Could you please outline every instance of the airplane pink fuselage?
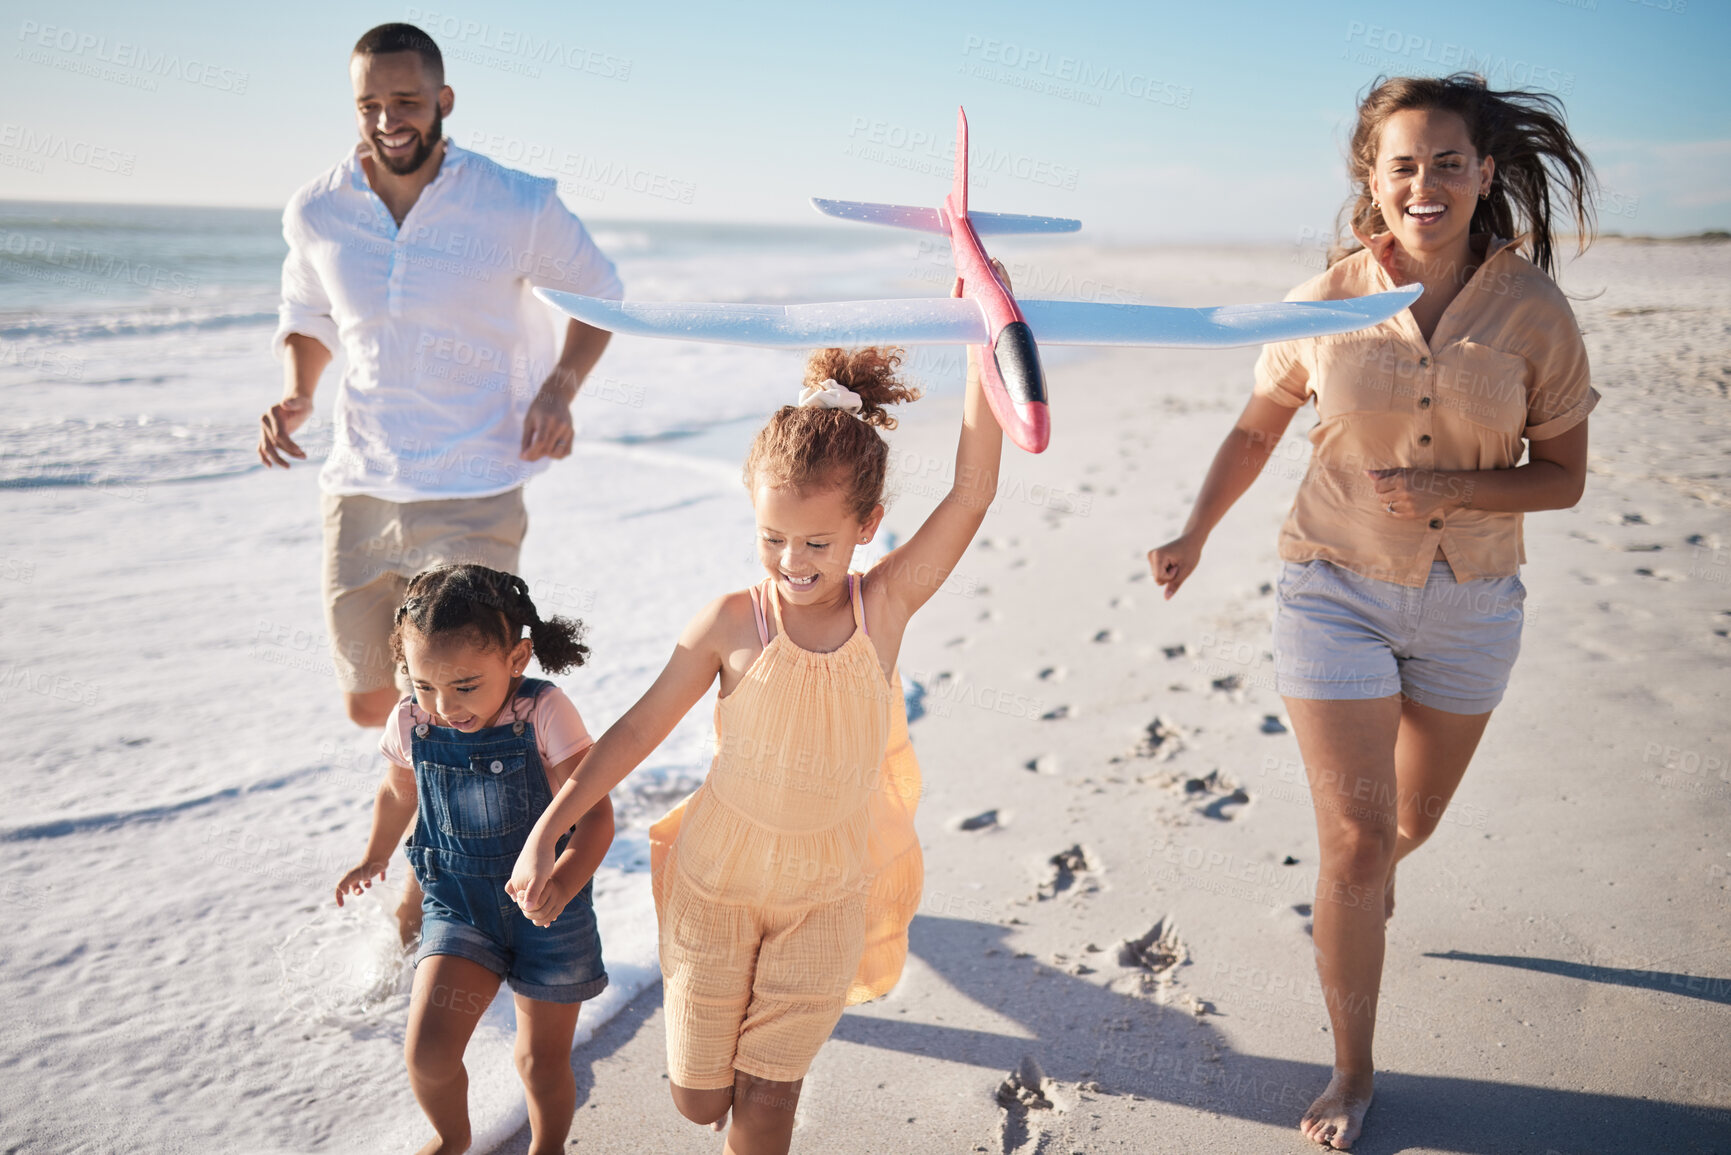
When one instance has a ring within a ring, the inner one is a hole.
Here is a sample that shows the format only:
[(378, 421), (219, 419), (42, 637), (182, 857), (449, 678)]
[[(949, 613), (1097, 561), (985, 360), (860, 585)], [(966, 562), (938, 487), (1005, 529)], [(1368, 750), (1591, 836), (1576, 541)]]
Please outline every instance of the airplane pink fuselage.
[(962, 282), (962, 295), (980, 305), (988, 330), (990, 344), (980, 350), (981, 376), (984, 392), (1000, 425), (1014, 443), (1029, 453), (1041, 453), (1047, 446), (1051, 432), (1043, 374), (1032, 332), (1014, 299), (996, 275), (966, 212), (966, 119), (960, 125), (956, 186), (939, 211), (949, 230), (956, 273)]

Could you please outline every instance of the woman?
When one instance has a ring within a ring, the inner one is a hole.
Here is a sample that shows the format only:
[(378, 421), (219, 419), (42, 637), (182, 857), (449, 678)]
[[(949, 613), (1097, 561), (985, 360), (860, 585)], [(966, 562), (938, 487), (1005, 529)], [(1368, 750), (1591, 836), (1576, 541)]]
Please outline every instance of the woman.
[(1357, 1138), (1373, 1094), (1372, 1038), (1396, 864), (1433, 833), (1502, 695), (1519, 646), (1524, 590), (1519, 580), (1524, 512), (1572, 507), (1580, 498), (1586, 473), (1588, 414), (1596, 403), (1583, 344), (1564, 296), (1553, 281), (1552, 194), (1571, 210), (1584, 246), (1591, 234), (1591, 168), (1565, 127), (1559, 101), (1539, 94), (1490, 91), (1480, 77), (1396, 78), (1378, 84), (1359, 106), (1348, 163), (1356, 194), (1344, 211), (1356, 245), (1288, 299), (1339, 299), (1420, 282), (1425, 291), (1408, 311), (1370, 330), (1266, 346), (1255, 368), (1255, 392), (1214, 459), (1183, 534), (1149, 553), (1155, 578), (1170, 598), (1196, 569), (1208, 534), (1257, 476), (1297, 408), (1316, 399), (1312, 461), (1279, 537), (1283, 564), (1274, 629), (1277, 677), (1307, 769), (1321, 849), (1314, 919), (1316, 958), (1336, 1046), (1333, 1078), (1299, 1123), (1309, 1139), (1344, 1150)]

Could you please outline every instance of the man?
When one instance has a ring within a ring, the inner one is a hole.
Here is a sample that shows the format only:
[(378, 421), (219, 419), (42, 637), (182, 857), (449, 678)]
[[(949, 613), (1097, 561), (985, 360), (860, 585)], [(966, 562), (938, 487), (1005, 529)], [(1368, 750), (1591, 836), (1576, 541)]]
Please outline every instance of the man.
[[(284, 397), (262, 416), (258, 454), (267, 467), (307, 457), (291, 437), (310, 415), (318, 379), (339, 348), (347, 357), (333, 412), (334, 442), (320, 476), (324, 530), (323, 592), (333, 659), (350, 718), (362, 726), (382, 726), (401, 695), (387, 640), (408, 578), (431, 565), (468, 561), (515, 573), (527, 522), (521, 486), (572, 449), (572, 399), (608, 343), (609, 333), (572, 321), (563, 325), (563, 347), (554, 358), (559, 330), (553, 312), (530, 295), (536, 285), (617, 299), (623, 292), (612, 265), (557, 196), (555, 182), (511, 170), (444, 140), (442, 124), (455, 105), (436, 43), (413, 25), (394, 23), (373, 28), (357, 42), (349, 62), (361, 142), (353, 153), (301, 189), (284, 212), (284, 234), (289, 246), (275, 346), (284, 364)], [(411, 874), (398, 916), (406, 943), (418, 932), (421, 895)]]

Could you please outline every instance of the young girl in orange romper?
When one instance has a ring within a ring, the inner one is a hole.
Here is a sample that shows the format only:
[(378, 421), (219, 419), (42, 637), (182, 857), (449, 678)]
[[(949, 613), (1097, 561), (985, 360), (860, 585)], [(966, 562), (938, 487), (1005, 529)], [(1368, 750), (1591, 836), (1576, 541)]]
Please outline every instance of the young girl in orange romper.
[(554, 842), (650, 753), (719, 677), (716, 754), (705, 783), (651, 829), (672, 1099), (686, 1118), (721, 1128), (731, 1111), (724, 1151), (736, 1155), (788, 1151), (802, 1079), (846, 1006), (885, 994), (900, 977), (924, 869), (912, 821), (921, 783), (909, 739), (896, 661), (909, 619), (938, 589), (979, 528), (995, 492), (1002, 437), (981, 391), (972, 352), (953, 487), (917, 532), (862, 574), (848, 571), (854, 547), (871, 541), (880, 526), (888, 447), (876, 429), (894, 427), (884, 406), (918, 396), (896, 378), (900, 353), (868, 348), (851, 354), (829, 348), (811, 356), (799, 404), (782, 407), (757, 436), (745, 467), (766, 581), (716, 599), (691, 619), (658, 681), (600, 740), (532, 830), (507, 891), (532, 910), (553, 865)]

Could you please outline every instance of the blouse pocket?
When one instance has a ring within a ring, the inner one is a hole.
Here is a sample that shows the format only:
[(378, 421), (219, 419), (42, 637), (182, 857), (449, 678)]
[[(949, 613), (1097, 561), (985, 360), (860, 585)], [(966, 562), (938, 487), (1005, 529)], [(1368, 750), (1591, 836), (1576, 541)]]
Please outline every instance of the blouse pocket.
[(1440, 365), (1436, 383), (1439, 414), (1454, 415), (1501, 437), (1518, 439), (1527, 423), (1527, 364), (1524, 358), (1464, 339), (1447, 352)]
[(1384, 413), (1396, 408), (1403, 386), (1410, 394), (1415, 366), (1412, 358), (1404, 356), (1391, 339), (1359, 332), (1338, 337), (1318, 339), (1315, 348), (1316, 372), (1311, 386), (1316, 392), (1319, 417), (1325, 420), (1356, 413)]
[(527, 766), (524, 754), (482, 754), (471, 755), (468, 766), (455, 766), (432, 762), (423, 764), (429, 781), (433, 814), (442, 833), (457, 838), (491, 837), (512, 833), (526, 826), (534, 815), (530, 815)]

